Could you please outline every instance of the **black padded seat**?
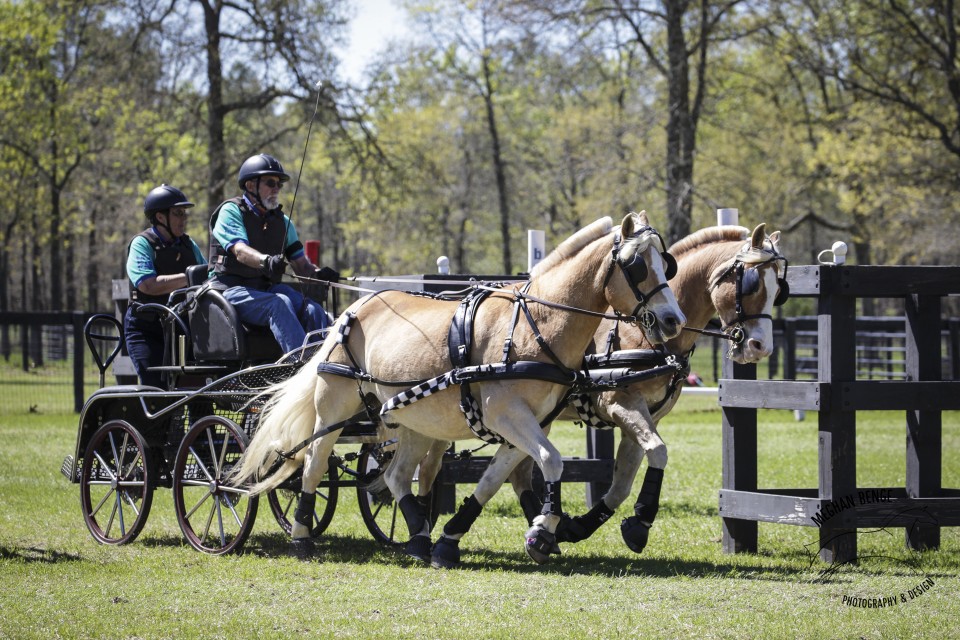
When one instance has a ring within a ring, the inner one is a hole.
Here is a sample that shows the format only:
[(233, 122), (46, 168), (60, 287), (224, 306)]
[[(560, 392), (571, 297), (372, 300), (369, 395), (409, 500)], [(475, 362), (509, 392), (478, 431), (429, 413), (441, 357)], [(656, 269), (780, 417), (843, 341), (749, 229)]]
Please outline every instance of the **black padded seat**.
[(200, 363), (235, 363), (239, 365), (274, 362), (284, 354), (269, 328), (246, 325), (240, 321), (234, 308), (217, 289), (203, 287), (195, 295), (195, 299), (189, 306), (189, 322), (194, 362)]

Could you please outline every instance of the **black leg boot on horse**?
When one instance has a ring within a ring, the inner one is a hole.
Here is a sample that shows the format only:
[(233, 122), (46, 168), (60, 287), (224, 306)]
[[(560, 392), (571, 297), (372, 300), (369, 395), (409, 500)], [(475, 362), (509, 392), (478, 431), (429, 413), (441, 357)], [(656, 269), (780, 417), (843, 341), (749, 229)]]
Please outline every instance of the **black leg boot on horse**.
[(615, 513), (601, 499), (585, 514), (581, 516), (570, 517), (566, 514), (562, 515), (556, 534), (558, 542), (579, 542), (588, 538)]
[(660, 494), (664, 470), (648, 466), (640, 492), (634, 507), (635, 515), (624, 519), (621, 524), (621, 534), (628, 547), (636, 553), (641, 553), (647, 544), (649, 533), (658, 511)]
[[(301, 559), (306, 559), (312, 556), (315, 547), (313, 539), (310, 534), (315, 512), (316, 494), (312, 493), (301, 492), (294, 516), (292, 547), (295, 555)], [(295, 537), (303, 528), (306, 532), (305, 537)]]
[(561, 485), (559, 481), (552, 482), (548, 481), (545, 485), (544, 504), (540, 515), (534, 518), (534, 524), (526, 533), (525, 549), (528, 555), (539, 564), (547, 562), (551, 554), (561, 554), (557, 541), (556, 534), (550, 531), (548, 527), (551, 520), (555, 523), (559, 522), (562, 515), (561, 506)]
[(482, 511), (483, 507), (473, 494), (465, 499), (463, 504), (457, 512), (446, 524), (441, 535), (433, 547), (431, 557), (431, 565), (435, 568), (454, 568), (460, 565), (460, 556), (459, 543), (462, 536), (468, 531)]
[(430, 520), (427, 508), (422, 501), (412, 494), (407, 494), (401, 498), (398, 504), (408, 527), (410, 538), (404, 547), (404, 553), (425, 562), (431, 562)]

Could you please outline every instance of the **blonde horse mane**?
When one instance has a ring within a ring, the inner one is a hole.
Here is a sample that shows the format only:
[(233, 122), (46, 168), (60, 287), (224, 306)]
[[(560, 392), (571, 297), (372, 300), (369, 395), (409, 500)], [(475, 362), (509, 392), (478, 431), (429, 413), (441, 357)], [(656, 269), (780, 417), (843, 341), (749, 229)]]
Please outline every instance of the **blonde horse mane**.
[(724, 241), (745, 240), (750, 236), (750, 232), (747, 228), (731, 225), (705, 228), (697, 231), (676, 242), (669, 248), (669, 252), (676, 258), (703, 245)]
[(568, 258), (574, 255), (593, 241), (609, 233), (613, 227), (612, 217), (607, 216), (596, 221), (583, 228), (563, 242), (531, 270), (530, 274), (531, 278), (536, 277)]

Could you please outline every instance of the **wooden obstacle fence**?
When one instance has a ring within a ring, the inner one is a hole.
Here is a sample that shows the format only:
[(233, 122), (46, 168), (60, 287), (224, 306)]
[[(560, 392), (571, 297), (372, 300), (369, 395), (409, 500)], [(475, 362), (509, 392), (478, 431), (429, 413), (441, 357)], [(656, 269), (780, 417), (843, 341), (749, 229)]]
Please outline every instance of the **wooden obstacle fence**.
[[(960, 526), (960, 489), (942, 488), (942, 411), (960, 409), (960, 380), (942, 381), (941, 353), (942, 297), (960, 294), (960, 267), (838, 266), (801, 266), (789, 268), (790, 295), (817, 298), (818, 370), (817, 380), (756, 380), (756, 365), (737, 365), (725, 359), (718, 397), (722, 412), (722, 488), (719, 493), (719, 511), (723, 524), (722, 546), (726, 553), (757, 552), (759, 522), (819, 527), (820, 557), (825, 562), (851, 562), (857, 558), (857, 529), (869, 527), (904, 528), (909, 549), (938, 549), (941, 526)], [(758, 487), (758, 409), (784, 409), (818, 411), (818, 488), (762, 489)], [(856, 301), (869, 298), (903, 298), (905, 307), (904, 332), (906, 337), (905, 380), (860, 380), (856, 374)], [(856, 439), (857, 411), (896, 410), (905, 411), (906, 487), (861, 489), (856, 482)]]

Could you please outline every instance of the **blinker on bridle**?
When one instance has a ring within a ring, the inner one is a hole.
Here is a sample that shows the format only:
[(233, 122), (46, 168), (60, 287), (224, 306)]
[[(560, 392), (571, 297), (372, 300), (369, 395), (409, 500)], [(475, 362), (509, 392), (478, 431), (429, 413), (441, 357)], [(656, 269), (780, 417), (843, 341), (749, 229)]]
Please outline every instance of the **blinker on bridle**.
[[(669, 285), (665, 282), (659, 284), (647, 293), (640, 291), (638, 284), (646, 279), (649, 275), (649, 269), (639, 252), (635, 252), (630, 261), (625, 263), (621, 258), (620, 251), (623, 246), (621, 233), (617, 230), (614, 240), (610, 263), (604, 281), (604, 288), (608, 284), (613, 272), (614, 265), (619, 266), (628, 284), (639, 302), (631, 314), (644, 329), (652, 329), (656, 323), (656, 315), (646, 308), (651, 298)], [(661, 235), (652, 227), (645, 225), (636, 230), (630, 238), (636, 238), (647, 233), (655, 235), (660, 242), (661, 248), (661, 256), (666, 264), (665, 275), (667, 280), (673, 279), (677, 272), (677, 264), (675, 258), (665, 250), (665, 244)]]
[(778, 292), (773, 302), (774, 306), (782, 306), (789, 297), (789, 286), (786, 280), (786, 276), (788, 265), (786, 258), (778, 254), (773, 254), (771, 258), (748, 268), (742, 260), (736, 260), (731, 268), (719, 278), (717, 282), (731, 272), (735, 273), (736, 296), (735, 305), (736, 318), (735, 322), (723, 328), (725, 333), (729, 327), (729, 339), (736, 345), (741, 344), (746, 337), (742, 327), (746, 321), (754, 319), (773, 319), (770, 314), (744, 314), (743, 309), (743, 296), (755, 294), (759, 291), (760, 281), (759, 268), (764, 265), (781, 260), (784, 264), (783, 275), (777, 278)]

